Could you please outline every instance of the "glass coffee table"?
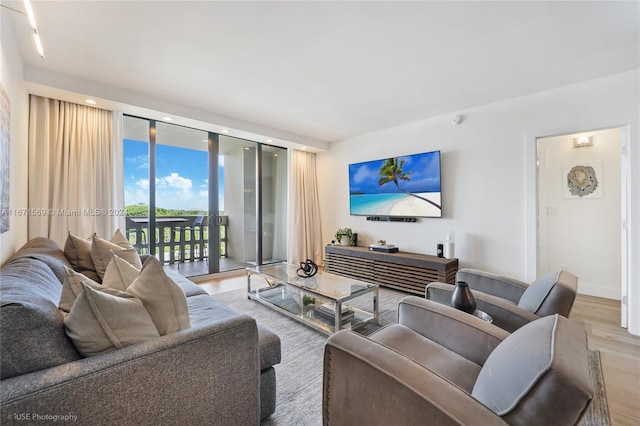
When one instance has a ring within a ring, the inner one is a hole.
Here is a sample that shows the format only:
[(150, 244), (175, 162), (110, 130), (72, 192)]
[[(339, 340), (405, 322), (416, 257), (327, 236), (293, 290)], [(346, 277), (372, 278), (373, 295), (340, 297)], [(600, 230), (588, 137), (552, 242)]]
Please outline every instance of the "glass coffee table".
[[(331, 335), (341, 329), (356, 330), (369, 323), (378, 323), (378, 286), (354, 279), (325, 272), (319, 272), (311, 278), (302, 278), (297, 275), (298, 266), (286, 263), (273, 264), (247, 268), (247, 293), (248, 297), (318, 330)], [(258, 287), (254, 281), (252, 287), (252, 276), (261, 276), (268, 282), (268, 287)]]

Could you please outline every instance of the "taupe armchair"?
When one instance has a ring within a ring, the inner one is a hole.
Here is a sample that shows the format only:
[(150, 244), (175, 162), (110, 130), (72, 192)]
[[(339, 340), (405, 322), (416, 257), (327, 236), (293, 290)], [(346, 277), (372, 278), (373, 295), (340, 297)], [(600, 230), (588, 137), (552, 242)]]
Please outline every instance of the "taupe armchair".
[(398, 315), (399, 323), (385, 327), (367, 338), (351, 331), (343, 330), (331, 336), (326, 342), (324, 356), (323, 425), (456, 425), (553, 424), (572, 425), (578, 423), (589, 406), (593, 393), (590, 377), (586, 334), (581, 325), (558, 315), (548, 316), (532, 322), (511, 334), (476, 317), (450, 307), (415, 296), (408, 296), (399, 302)]
[[(568, 317), (574, 302), (577, 290), (578, 278), (574, 275), (562, 269), (542, 276), (530, 284), (513, 279), (486, 272), (473, 269), (462, 269), (457, 272), (456, 280), (467, 282), (475, 298), (478, 309), (487, 313), (493, 318), (493, 324), (507, 331), (511, 332), (534, 320), (544, 316), (556, 314)], [(426, 298), (440, 303), (450, 305), (454, 286), (444, 283), (433, 282), (427, 286), (425, 292)]]

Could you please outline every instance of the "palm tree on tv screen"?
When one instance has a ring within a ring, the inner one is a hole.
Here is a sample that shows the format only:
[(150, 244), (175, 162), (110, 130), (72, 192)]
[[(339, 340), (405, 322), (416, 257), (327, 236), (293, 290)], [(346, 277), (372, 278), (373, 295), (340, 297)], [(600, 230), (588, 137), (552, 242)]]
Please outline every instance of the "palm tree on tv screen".
[(399, 181), (411, 181), (409, 176), (413, 171), (403, 171), (402, 169), (405, 161), (397, 158), (388, 158), (382, 165), (378, 173), (380, 177), (378, 183), (379, 187), (390, 182), (393, 182), (399, 191), (425, 201), (440, 209), (442, 207), (433, 201), (400, 188)]

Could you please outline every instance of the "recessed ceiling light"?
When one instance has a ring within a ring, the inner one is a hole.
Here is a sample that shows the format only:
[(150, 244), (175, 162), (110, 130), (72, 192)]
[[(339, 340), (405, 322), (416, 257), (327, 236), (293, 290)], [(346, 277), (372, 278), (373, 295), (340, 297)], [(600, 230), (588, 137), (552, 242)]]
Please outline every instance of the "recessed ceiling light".
[(229, 133), (229, 130), (225, 129), (224, 129), (220, 132), (227, 134), (225, 133)]
[(208, 139), (203, 139), (203, 142), (208, 143)]
[(271, 139), (267, 139), (267, 143), (272, 143), (273, 141)]
[(274, 154), (274, 157), (277, 157), (278, 155), (279, 154)]
[(163, 117), (162, 119), (163, 121), (167, 121), (170, 122), (174, 120), (170, 117)]
[(94, 105), (96, 104), (96, 101), (91, 99), (86, 99), (86, 101), (85, 101), (87, 104)]
[(307, 147), (302, 147), (302, 150), (307, 150)]

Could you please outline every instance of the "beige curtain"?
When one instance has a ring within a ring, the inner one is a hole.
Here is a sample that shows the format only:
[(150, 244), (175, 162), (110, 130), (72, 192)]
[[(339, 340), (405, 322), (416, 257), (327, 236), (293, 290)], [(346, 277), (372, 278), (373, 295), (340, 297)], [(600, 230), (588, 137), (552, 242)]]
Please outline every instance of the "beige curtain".
[(124, 206), (121, 125), (121, 115), (107, 110), (31, 95), (30, 100), (29, 135), (29, 238), (41, 236), (48, 237), (63, 245), (68, 232), (87, 237), (94, 233), (109, 238), (118, 227), (124, 228)]
[(316, 169), (316, 154), (299, 151), (292, 151), (291, 159), (290, 188), (291, 200), (290, 204), (291, 210), (289, 216), (290, 220), (289, 237), (289, 262), (296, 264), (309, 258), (320, 265), (323, 257), (323, 247), (321, 230), (319, 202)]

